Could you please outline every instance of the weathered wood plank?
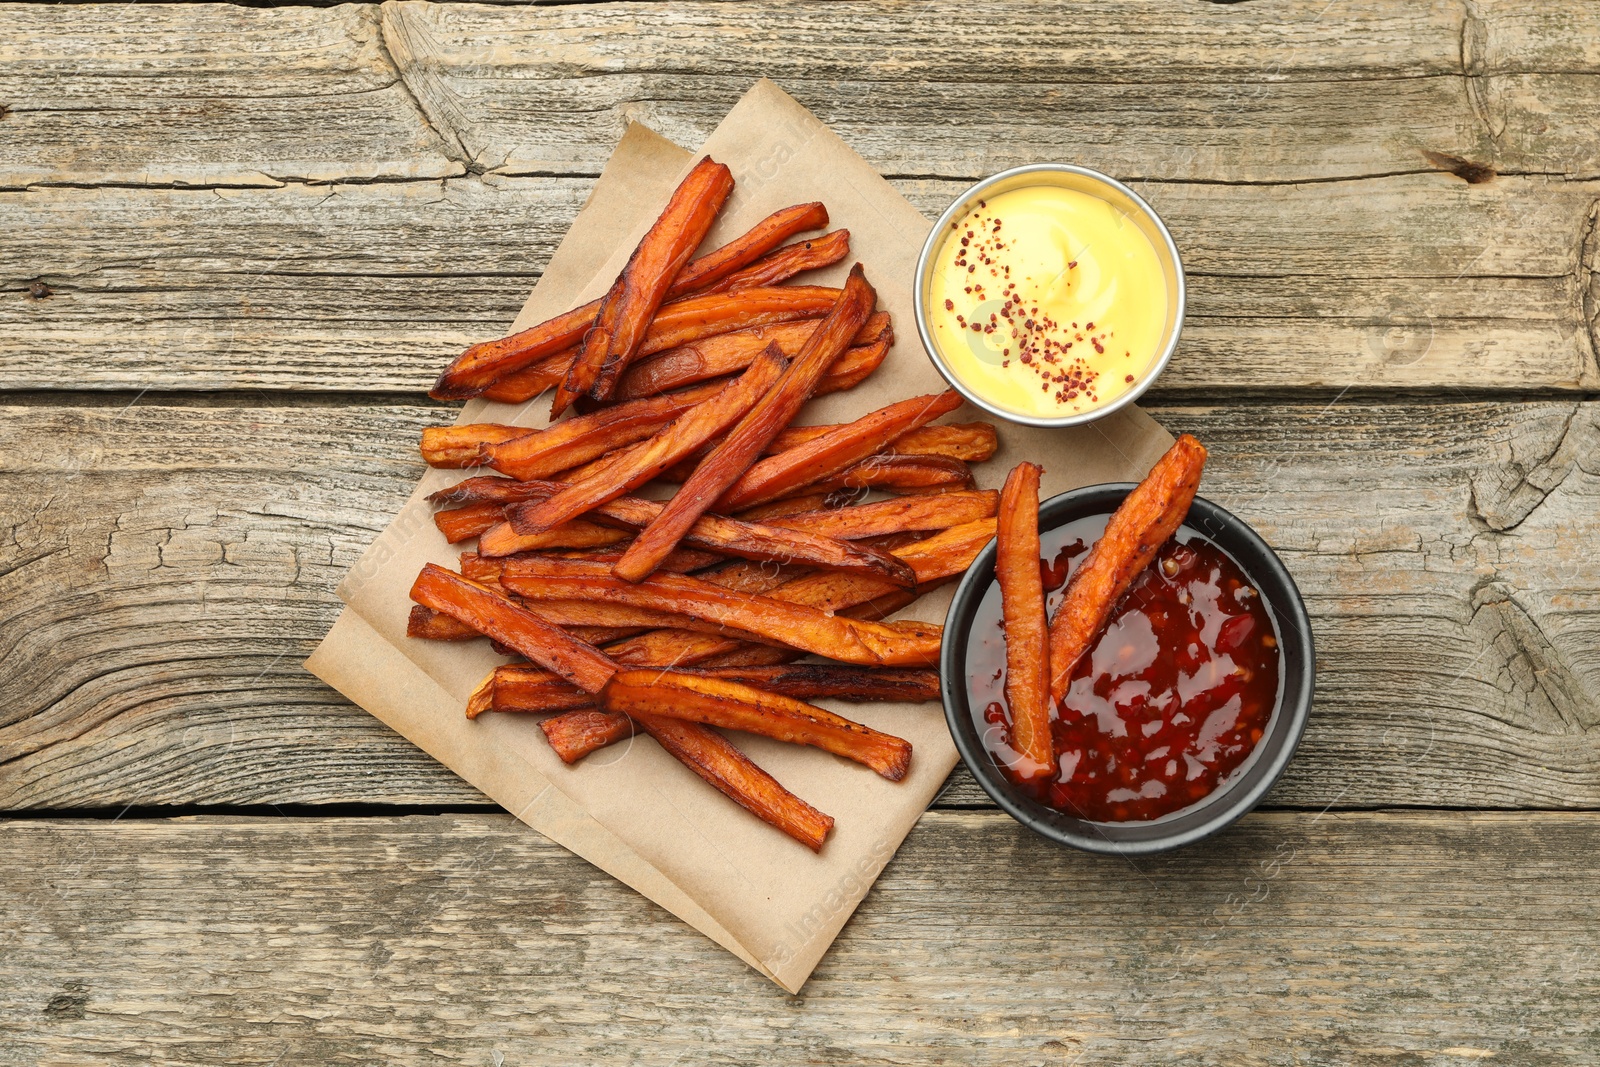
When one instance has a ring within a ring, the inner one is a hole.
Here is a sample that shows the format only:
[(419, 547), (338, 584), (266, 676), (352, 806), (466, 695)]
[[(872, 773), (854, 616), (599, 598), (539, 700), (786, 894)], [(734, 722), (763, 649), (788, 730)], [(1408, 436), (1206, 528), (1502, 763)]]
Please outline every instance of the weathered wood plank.
[(71, 18), (37, 5), (0, 6), (0, 103), (8, 108), (0, 127), (0, 189), (42, 182), (278, 186), (288, 179), (312, 181), (434, 178), (467, 172), (465, 165), (448, 154), (456, 149), (428, 127), (381, 45), (376, 9), (353, 4), (330, 8), (288, 7), (257, 11), (230, 5), (99, 5), (74, 6)]
[(1318, 1063), (1591, 1063), (1600, 1052), (1592, 1015), (1600, 910), (1594, 896), (1596, 815), (1273, 814), (1252, 816), (1219, 839), (1164, 858), (1126, 862), (1071, 853), (1034, 838), (1000, 813), (932, 813), (912, 834), (799, 997), (787, 997), (690, 928), (505, 816), (0, 822), (8, 862), (0, 876), (0, 1032), (17, 1063), (596, 1063), (1178, 1063), (1240, 1067)]
[(627, 119), (645, 118), (685, 143), (698, 143), (756, 77), (773, 76), (838, 129), (876, 165), (892, 174), (968, 177), (1063, 154), (1122, 176), (1234, 181), (1286, 181), (1420, 171), (1430, 150), (1510, 172), (1600, 174), (1600, 156), (1586, 115), (1600, 68), (1588, 41), (1600, 33), (1591, 9), (1576, 3), (1524, 15), (1520, 5), (1477, 3), (1470, 9), (1346, 2), (1331, 14), (1320, 0), (1274, 5), (1007, 3), (981, 7), (936, 0), (915, 4), (595, 4), (513, 8), (463, 4), (249, 10), (225, 5), (88, 5), (65, 21), (38, 4), (1, 7), (7, 31), (0, 52), (0, 102), (9, 105), (8, 136), (0, 141), (0, 188), (40, 182), (263, 185), (285, 180), (429, 177), (487, 167), (509, 173), (595, 173)]
[[(0, 198), (0, 388), (64, 388), (422, 390), (461, 347), (504, 330), (588, 192), (590, 180), (488, 177), (437, 182), (246, 190), (37, 189)], [(1594, 358), (1600, 246), (1593, 223), (1600, 183), (1517, 177), (1472, 186), (1449, 174), (1430, 173), (1359, 181), (1272, 186), (1141, 183), (1177, 235), (1191, 278), (1190, 313), (1179, 352), (1161, 385), (1170, 390), (1396, 387), (1528, 390), (1597, 385)], [(960, 183), (912, 178), (897, 184), (923, 212), (937, 213), (960, 191)]]
[[(408, 494), (420, 467), (411, 451), (418, 429), (445, 409), (420, 405), (180, 406), (141, 400), (132, 405), (0, 408), (0, 764), (0, 809), (195, 803), (468, 802), (477, 795), (304, 674), (298, 665), (336, 615), (335, 583)], [(1154, 408), (1169, 428), (1195, 432), (1213, 448), (1205, 493), (1251, 521), (1282, 553), (1312, 608), (1321, 665), (1317, 706), (1303, 749), (1272, 802), (1300, 806), (1582, 807), (1600, 805), (1600, 592), (1590, 550), (1600, 531), (1600, 403), (1367, 403), (1324, 405), (1262, 403)], [(971, 786), (957, 786), (948, 802), (974, 803)]]

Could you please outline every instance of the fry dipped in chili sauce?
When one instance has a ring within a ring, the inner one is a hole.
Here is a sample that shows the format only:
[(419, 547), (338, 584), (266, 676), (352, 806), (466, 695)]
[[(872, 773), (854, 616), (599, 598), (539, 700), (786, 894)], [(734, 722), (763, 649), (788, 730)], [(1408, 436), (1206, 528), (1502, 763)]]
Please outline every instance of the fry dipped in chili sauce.
[[(1057, 694), (1046, 699), (1051, 764), (1044, 773), (1034, 773), (1040, 754), (1032, 661), (1037, 642), (1024, 621), (1019, 630), (1004, 584), (990, 590), (976, 612), (966, 662), (970, 703), (980, 737), (998, 765), (1030, 796), (1048, 806), (1094, 821), (1146, 821), (1183, 809), (1215, 791), (1236, 772), (1261, 740), (1276, 705), (1280, 681), (1278, 638), (1271, 613), (1241, 566), (1199, 532), (1183, 526), (1206, 454), (1198, 442), (1182, 437), (1111, 517), (1086, 516), (1040, 535), (1042, 586), (1054, 610), (1051, 652), (1067, 649)], [(1053, 643), (1059, 634), (1072, 641), (1070, 646)], [(1000, 530), (1008, 528), (1003, 500)]]

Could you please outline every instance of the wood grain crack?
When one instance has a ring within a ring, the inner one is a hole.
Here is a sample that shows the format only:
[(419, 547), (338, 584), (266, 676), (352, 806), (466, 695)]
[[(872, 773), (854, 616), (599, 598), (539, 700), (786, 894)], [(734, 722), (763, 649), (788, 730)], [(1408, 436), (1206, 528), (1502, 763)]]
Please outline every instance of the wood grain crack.
[(1600, 388), (1600, 199), (1591, 203), (1581, 228), (1576, 268), (1579, 329), (1580, 338), (1583, 342), (1580, 385), (1587, 388)]
[(1525, 710), (1532, 721), (1511, 723), (1552, 733), (1581, 734), (1600, 726), (1600, 695), (1593, 693), (1573, 671), (1566, 657), (1524, 601), (1524, 594), (1496, 576), (1479, 584), (1473, 595), (1471, 628), (1490, 631), (1484, 637), (1497, 659), (1484, 674), (1509, 697), (1505, 704), (1519, 720)]
[(1600, 434), (1591, 418), (1579, 419), (1583, 405), (1574, 403), (1558, 427), (1545, 434), (1524, 434), (1501, 443), (1492, 453), (1493, 463), (1481, 466), (1472, 471), (1469, 482), (1471, 514), (1493, 531), (1505, 533), (1518, 527), (1555, 492), (1577, 464), (1580, 453), (1595, 447)]
[(1476, 5), (1469, 1), (1461, 32), (1461, 66), (1467, 99), (1473, 113), (1486, 132), (1497, 150), (1507, 127), (1508, 115), (1504, 98), (1489, 70), (1489, 25), (1476, 15)]
[(435, 138), (444, 154), (463, 168), (463, 173), (482, 174), (487, 170), (468, 146), (459, 130), (467, 125), (466, 119), (449, 100), (450, 90), (429, 59), (440, 51), (426, 31), (407, 15), (405, 8), (390, 0), (376, 9), (362, 9), (374, 20), (376, 33), (375, 43), (380, 56), (391, 69), (426, 130)]

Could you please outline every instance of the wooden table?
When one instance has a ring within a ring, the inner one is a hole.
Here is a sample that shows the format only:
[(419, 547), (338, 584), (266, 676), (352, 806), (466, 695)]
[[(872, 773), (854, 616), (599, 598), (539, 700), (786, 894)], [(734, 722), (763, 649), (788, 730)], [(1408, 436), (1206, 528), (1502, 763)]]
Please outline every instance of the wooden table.
[[(9, 1064), (754, 1062), (1086, 1064), (1565, 1063), (1600, 1058), (1600, 728), (1600, 366), (1599, 7), (1591, 3), (1168, 2), (1090, 6), (691, 4), (280, 6), (268, 4), (0, 6), (0, 819), (0, 1061)], [(628, 119), (694, 146), (760, 75), (789, 88), (932, 215), (967, 181), (1015, 164), (1066, 157), (1126, 178), (1166, 216), (1184, 253), (1193, 290), (1184, 344), (1147, 408), (1212, 445), (1206, 493), (1259, 526), (1302, 583), (1320, 644), (1319, 700), (1299, 756), (1265, 808), (1210, 844), (1135, 864), (1060, 851), (1017, 828), (958, 771), (799, 997), (788, 997), (697, 933), (518, 823), (299, 667), (339, 609), (333, 587), (419, 476), (416, 431), (448, 415), (423, 392), (446, 357), (508, 324)]]

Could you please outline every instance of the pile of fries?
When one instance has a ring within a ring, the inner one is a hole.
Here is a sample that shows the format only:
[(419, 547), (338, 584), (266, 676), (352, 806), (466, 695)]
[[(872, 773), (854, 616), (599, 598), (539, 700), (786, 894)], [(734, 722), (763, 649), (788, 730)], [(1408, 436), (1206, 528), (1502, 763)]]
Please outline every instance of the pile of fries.
[[(785, 208), (714, 251), (692, 259), (734, 184), (728, 169), (706, 157), (691, 170), (604, 297), (516, 334), (469, 348), (438, 377), (433, 397), (524, 401), (553, 389), (552, 424), (544, 430), (488, 423), (426, 429), (420, 451), (435, 468), (491, 468), (435, 495), (437, 527), (453, 545), (477, 539), (455, 571), (429, 564), (413, 584), (409, 636), (437, 640), (491, 639), (499, 651), (528, 660), (496, 668), (474, 691), (466, 712), (539, 713), (550, 745), (568, 764), (638, 732), (647, 734), (717, 790), (816, 851), (834, 823), (743, 756), (715, 726), (818, 747), (899, 781), (910, 768), (911, 744), (807, 702), (812, 699), (937, 701), (941, 626), (887, 617), (965, 570), (995, 534), (999, 493), (977, 490), (968, 465), (992, 457), (998, 443), (992, 424), (932, 425), (961, 404), (955, 391), (903, 400), (844, 425), (791, 426), (807, 399), (855, 387), (880, 366), (894, 338), (859, 263), (840, 289), (787, 283), (800, 273), (842, 261), (851, 248), (845, 229), (784, 243), (829, 222), (820, 202)], [(647, 482), (678, 485), (665, 501), (635, 495)]]

